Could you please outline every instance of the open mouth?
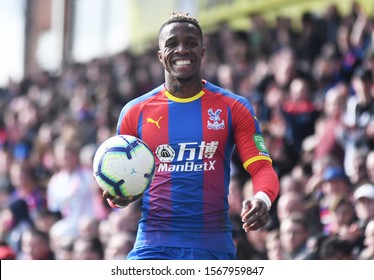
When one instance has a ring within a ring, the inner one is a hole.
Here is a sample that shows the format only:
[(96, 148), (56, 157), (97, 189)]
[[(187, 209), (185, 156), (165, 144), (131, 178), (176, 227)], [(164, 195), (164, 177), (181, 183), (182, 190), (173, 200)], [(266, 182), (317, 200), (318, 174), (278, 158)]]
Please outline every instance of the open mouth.
[(183, 66), (190, 65), (192, 64), (191, 60), (190, 60), (184, 59), (186, 60), (177, 60), (173, 63), (178, 66)]

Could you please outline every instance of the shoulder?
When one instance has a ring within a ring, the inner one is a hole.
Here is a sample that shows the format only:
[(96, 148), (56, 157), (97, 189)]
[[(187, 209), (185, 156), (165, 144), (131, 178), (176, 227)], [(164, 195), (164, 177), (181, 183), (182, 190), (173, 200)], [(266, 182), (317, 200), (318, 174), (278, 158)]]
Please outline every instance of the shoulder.
[(164, 90), (164, 84), (161, 85), (148, 92), (138, 97), (133, 99), (127, 103), (125, 104), (124, 108), (129, 108), (137, 105), (142, 104), (149, 102), (155, 97), (159, 94)]
[(120, 114), (119, 119), (123, 119), (124, 116), (130, 113), (136, 112), (139, 113), (145, 105), (149, 104), (153, 100), (161, 93), (162, 93), (164, 89), (164, 85), (161, 85), (146, 93), (138, 97), (133, 99), (125, 104), (122, 108)]
[(241, 103), (249, 104), (249, 100), (242, 96), (225, 89), (212, 83), (208, 81), (204, 81), (205, 83), (205, 89), (209, 92), (213, 94), (219, 95), (225, 99), (229, 101), (238, 101)]

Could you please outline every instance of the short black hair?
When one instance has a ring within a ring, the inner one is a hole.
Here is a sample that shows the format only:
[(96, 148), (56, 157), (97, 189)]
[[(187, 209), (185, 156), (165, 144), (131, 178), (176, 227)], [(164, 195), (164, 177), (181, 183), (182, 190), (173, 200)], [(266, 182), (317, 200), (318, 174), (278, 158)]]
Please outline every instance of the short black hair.
[(367, 69), (363, 67), (361, 67), (360, 66), (356, 68), (353, 74), (353, 78), (354, 77), (366, 82), (372, 82), (372, 74), (370, 70), (371, 69)]
[(189, 23), (195, 26), (199, 31), (201, 35), (201, 38), (203, 38), (203, 33), (201, 27), (198, 22), (197, 19), (189, 15), (189, 13), (177, 12), (172, 12), (170, 16), (161, 26), (159, 30), (159, 34), (160, 34), (162, 29), (167, 25), (173, 23), (177, 23), (184, 22)]
[(321, 246), (319, 252), (320, 259), (324, 260), (329, 259), (335, 259), (338, 257), (343, 257), (348, 258), (352, 257), (352, 245), (347, 241), (342, 239), (337, 236), (330, 236), (328, 237), (327, 237), (321, 241)]

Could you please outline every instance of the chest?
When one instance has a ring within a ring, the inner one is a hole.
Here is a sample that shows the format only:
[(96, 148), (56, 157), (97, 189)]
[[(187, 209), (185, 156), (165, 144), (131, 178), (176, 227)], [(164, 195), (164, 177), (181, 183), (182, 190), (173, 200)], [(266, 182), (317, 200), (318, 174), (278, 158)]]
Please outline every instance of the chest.
[(171, 102), (159, 103), (155, 105), (149, 104), (149, 106), (144, 107), (138, 125), (138, 131), (140, 131), (142, 139), (150, 146), (151, 150), (158, 154), (166, 153), (169, 156), (173, 155), (180, 160), (187, 159), (200, 158), (199, 159), (212, 157), (217, 153), (222, 153), (232, 141), (232, 133), (230, 115), (230, 111), (225, 105), (213, 101), (209, 102), (197, 101), (185, 103)]

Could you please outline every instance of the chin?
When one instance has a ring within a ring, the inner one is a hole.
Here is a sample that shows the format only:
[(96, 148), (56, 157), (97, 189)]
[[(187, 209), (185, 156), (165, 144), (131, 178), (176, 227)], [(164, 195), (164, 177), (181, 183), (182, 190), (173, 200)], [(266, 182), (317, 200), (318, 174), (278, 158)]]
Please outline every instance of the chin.
[(179, 82), (187, 82), (193, 80), (193, 76), (184, 77), (182, 76), (175, 76), (174, 78)]

